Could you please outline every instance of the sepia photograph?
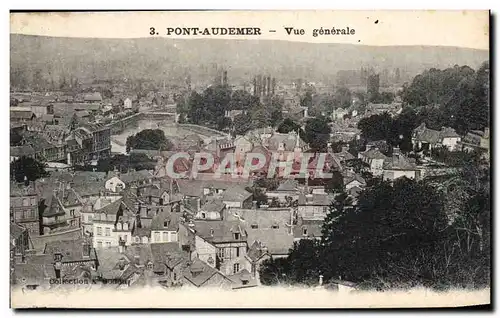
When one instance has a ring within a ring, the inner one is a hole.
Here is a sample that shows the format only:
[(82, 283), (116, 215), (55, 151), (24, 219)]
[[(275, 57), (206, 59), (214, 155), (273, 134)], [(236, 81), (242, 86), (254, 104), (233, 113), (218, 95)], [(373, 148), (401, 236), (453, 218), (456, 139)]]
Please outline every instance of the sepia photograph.
[(491, 238), (490, 11), (218, 11), (126, 11), (48, 12), (10, 11), (10, 308), (403, 308), (491, 306)]

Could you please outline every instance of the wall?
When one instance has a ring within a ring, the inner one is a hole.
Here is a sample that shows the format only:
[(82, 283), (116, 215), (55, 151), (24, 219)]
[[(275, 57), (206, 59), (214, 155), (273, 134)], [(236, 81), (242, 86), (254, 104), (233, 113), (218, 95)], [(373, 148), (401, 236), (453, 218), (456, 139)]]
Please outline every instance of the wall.
[[(195, 242), (196, 252), (198, 256), (198, 258), (210, 266), (214, 268), (215, 268), (216, 262), (215, 264), (216, 256), (216, 247), (209, 243), (205, 240), (198, 236), (195, 237)], [(214, 262), (209, 262), (210, 257), (213, 261)]]

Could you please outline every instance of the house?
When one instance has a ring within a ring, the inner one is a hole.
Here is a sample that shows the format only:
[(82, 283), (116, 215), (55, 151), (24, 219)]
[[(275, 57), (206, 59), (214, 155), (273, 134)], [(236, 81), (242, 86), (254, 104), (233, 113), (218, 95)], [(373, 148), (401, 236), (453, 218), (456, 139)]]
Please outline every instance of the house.
[(217, 198), (213, 198), (201, 206), (200, 209), (195, 216), (196, 219), (209, 220), (222, 220), (226, 209), (226, 204), (221, 199)]
[(84, 95), (83, 100), (88, 103), (95, 103), (102, 102), (103, 100), (101, 93), (97, 92), (92, 92), (94, 93), (89, 93)]
[(347, 116), (349, 113), (348, 109), (341, 108), (337, 108), (333, 110), (332, 113), (331, 118), (332, 116), (332, 120), (343, 120), (345, 116)]
[(40, 235), (40, 221), (38, 208), (39, 202), (39, 198), (33, 183), (26, 186), (14, 183), (11, 183), (10, 190), (10, 216), (11, 222), (14, 222), (27, 230), (30, 235)]
[(275, 198), (281, 203), (286, 203), (289, 201), (294, 201), (298, 199), (299, 195), (299, 185), (297, 180), (291, 179), (286, 179), (281, 182), (277, 189), (273, 191), (267, 191), (266, 193), (269, 199), (273, 199)]
[(323, 194), (305, 193), (301, 193), (298, 198), (298, 206), (297, 208), (298, 216), (305, 219), (314, 220), (324, 220), (329, 210), (331, 203), (334, 199), (334, 196), (331, 194)]
[(230, 275), (235, 274), (244, 269), (251, 270), (251, 263), (247, 256), (247, 233), (242, 223), (238, 220), (232, 220), (200, 221), (198, 220), (193, 222), (194, 224), (193, 232), (217, 248), (216, 262), (216, 268), (221, 271), (224, 275)]
[(31, 109), (32, 108), (26, 107), (10, 107), (10, 118), (12, 122), (25, 123), (31, 122), (35, 120), (36, 116)]
[(132, 109), (132, 101), (131, 99), (127, 97), (124, 101), (123, 104), (123, 108), (126, 109)]
[(45, 255), (52, 258), (52, 262), (55, 274), (55, 279), (64, 278), (67, 276), (72, 276), (75, 266), (86, 266), (91, 269), (96, 270), (98, 267), (97, 255), (95, 249), (91, 247), (90, 243), (83, 239), (79, 240), (65, 240), (46, 243), (43, 253)]
[(366, 186), (366, 181), (360, 175), (353, 173), (349, 173), (345, 176), (344, 177), (344, 181), (343, 181), (345, 189), (349, 190), (354, 187), (363, 188)]
[(54, 191), (53, 195), (50, 196), (46, 199), (42, 199), (40, 208), (42, 212), (42, 226), (40, 234), (43, 235), (80, 228), (80, 216), (70, 210), (65, 208), (59, 198), (58, 192)]
[(179, 216), (175, 213), (164, 211), (153, 217), (150, 228), (152, 233), (151, 238), (151, 243), (178, 243), (179, 220)]
[(474, 130), (467, 133), (464, 137), (459, 144), (462, 150), (467, 151), (478, 151), (482, 152), (482, 157), (488, 161), (490, 157), (490, 130), (488, 127), (483, 130), (485, 131)]
[(228, 189), (222, 193), (222, 201), (226, 206), (228, 208), (239, 208), (248, 209), (252, 207), (252, 203), (253, 195), (245, 189), (241, 187), (236, 185)]
[(412, 136), (412, 143), (415, 150), (420, 151), (432, 151), (432, 148), (440, 147), (444, 147), (451, 151), (459, 150), (458, 148), (461, 138), (456, 132), (453, 128), (446, 127), (442, 127), (440, 131), (435, 130), (427, 128), (425, 123), (422, 123), (421, 125), (414, 129)]
[(232, 288), (230, 287), (235, 283), (229, 279), (226, 275), (214, 268), (208, 265), (199, 259), (195, 259), (189, 264), (183, 272), (182, 284), (186, 286), (205, 287)]
[(127, 173), (119, 173), (116, 175), (111, 177), (106, 181), (105, 186), (106, 190), (119, 193), (120, 192), (127, 188), (141, 186), (150, 184), (155, 177), (147, 170), (142, 170), (138, 171), (131, 171)]
[(11, 222), (10, 225), (10, 244), (11, 258), (14, 263), (19, 263), (24, 261), (26, 256), (30, 250), (34, 250), (33, 244), (30, 237), (29, 231), (25, 228), (15, 223)]
[(92, 243), (94, 248), (98, 249), (122, 246), (128, 246), (133, 243), (132, 234), (135, 228), (135, 217), (133, 211), (130, 211), (123, 199), (119, 199), (111, 203), (94, 212), (94, 216), (92, 224)]
[(190, 255), (182, 250), (177, 242), (167, 242), (165, 243), (152, 243), (150, 247), (153, 259), (153, 271), (156, 275), (159, 283), (163, 286), (170, 287), (182, 284), (184, 271), (188, 264)]
[(250, 152), (253, 148), (255, 143), (251, 141), (251, 139), (245, 136), (237, 136), (234, 141), (235, 149), (235, 158), (236, 162), (238, 162), (243, 163), (246, 157), (246, 154)]
[(112, 192), (118, 193), (122, 192), (125, 188), (126, 186), (124, 182), (117, 176), (113, 176), (105, 182), (105, 189)]
[(410, 179), (420, 179), (420, 172), (415, 163), (415, 159), (411, 159), (407, 157), (400, 153), (398, 148), (393, 149), (393, 156), (389, 159), (384, 162), (383, 171), (383, 179), (386, 180), (393, 181), (397, 179), (402, 177), (406, 177)]
[[(232, 218), (239, 220), (245, 226), (248, 237), (247, 240), (248, 246), (259, 246), (260, 252), (269, 254), (269, 257), (286, 257), (293, 245), (293, 233), (292, 229), (293, 221), (293, 211), (289, 208), (269, 208), (268, 210), (256, 209), (233, 209)], [(263, 255), (256, 256), (256, 251), (252, 251), (254, 258), (262, 259)], [(255, 274), (255, 267), (249, 271)], [(253, 267), (257, 266), (254, 260)], [(256, 241), (258, 244), (254, 245)]]
[(287, 134), (278, 133), (276, 132), (271, 135), (271, 137), (264, 139), (262, 144), (271, 151), (284, 152), (284, 151), (289, 152), (304, 152), (308, 147), (306, 142), (302, 140), (298, 133), (294, 131), (292, 131)]
[(379, 176), (383, 174), (383, 169), (384, 163), (388, 158), (377, 148), (370, 148), (372, 149), (368, 149), (364, 152), (362, 152), (358, 153), (358, 158), (362, 160), (364, 162), (369, 165), (370, 172), (375, 176)]
[(321, 239), (322, 235), (323, 220), (315, 219), (308, 219), (299, 217), (297, 223), (293, 228), (293, 233), (294, 241), (299, 241), (302, 239)]

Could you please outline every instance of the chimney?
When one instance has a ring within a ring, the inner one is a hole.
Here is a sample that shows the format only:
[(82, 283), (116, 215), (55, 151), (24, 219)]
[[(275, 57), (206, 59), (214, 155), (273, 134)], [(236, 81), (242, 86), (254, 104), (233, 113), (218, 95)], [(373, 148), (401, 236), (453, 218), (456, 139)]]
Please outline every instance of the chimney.
[(322, 286), (323, 284), (323, 275), (319, 275), (319, 286)]

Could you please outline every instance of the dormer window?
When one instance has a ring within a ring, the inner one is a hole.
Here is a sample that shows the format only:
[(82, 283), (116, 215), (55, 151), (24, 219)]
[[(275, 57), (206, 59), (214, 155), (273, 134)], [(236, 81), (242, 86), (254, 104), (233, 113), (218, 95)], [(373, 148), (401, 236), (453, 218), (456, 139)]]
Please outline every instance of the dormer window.
[(307, 236), (308, 234), (307, 228), (304, 227), (303, 230), (303, 236)]
[(279, 225), (277, 224), (273, 224), (272, 227), (274, 229), (279, 229)]
[(236, 232), (237, 233), (233, 233), (233, 235), (235, 240), (239, 240), (240, 238), (240, 233)]
[(258, 224), (252, 224), (251, 227), (253, 229), (258, 229)]
[(168, 228), (169, 224), (170, 224), (170, 220), (165, 220), (164, 223), (164, 227), (167, 228)]
[(210, 229), (210, 235), (213, 236), (214, 234), (214, 230), (212, 229)]

